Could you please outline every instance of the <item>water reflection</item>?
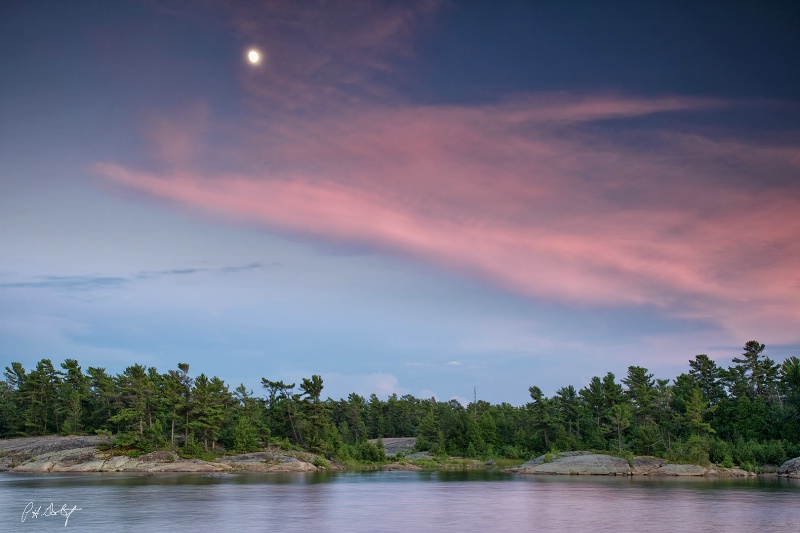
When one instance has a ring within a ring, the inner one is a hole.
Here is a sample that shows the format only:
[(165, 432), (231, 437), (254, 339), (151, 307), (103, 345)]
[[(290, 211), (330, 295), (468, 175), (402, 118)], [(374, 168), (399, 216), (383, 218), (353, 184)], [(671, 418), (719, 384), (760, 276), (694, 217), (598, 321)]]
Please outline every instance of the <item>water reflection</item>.
[(84, 510), (72, 514), (68, 527), (78, 531), (163, 531), (176, 530), (299, 531), (362, 532), (459, 531), (703, 531), (800, 531), (799, 482), (773, 479), (723, 480), (700, 479), (514, 476), (491, 471), (472, 472), (407, 472), (239, 474), (214, 479), (190, 474), (133, 475), (117, 474), (36, 475), (0, 475), (0, 531), (64, 531), (63, 520), (38, 518), (21, 523), (19, 518), (27, 502), (77, 505)]

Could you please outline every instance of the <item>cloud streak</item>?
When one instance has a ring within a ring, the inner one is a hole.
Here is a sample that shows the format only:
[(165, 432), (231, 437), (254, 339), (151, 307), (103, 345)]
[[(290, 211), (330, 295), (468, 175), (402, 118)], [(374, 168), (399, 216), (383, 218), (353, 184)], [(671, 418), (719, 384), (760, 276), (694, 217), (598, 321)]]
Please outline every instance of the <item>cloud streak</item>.
[(138, 281), (145, 281), (154, 280), (166, 277), (185, 276), (190, 276), (203, 273), (230, 274), (250, 270), (264, 268), (261, 263), (250, 263), (244, 265), (215, 268), (188, 268), (138, 272), (129, 276), (42, 276), (32, 280), (4, 282), (0, 283), (0, 289), (23, 289), (27, 288), (40, 289), (54, 289), (85, 292), (108, 289), (118, 289)]
[(716, 129), (693, 127), (693, 117), (729, 112), (736, 103), (688, 97), (637, 97), (608, 93), (518, 95), (477, 105), (423, 105), (407, 102), (374, 77), (376, 72), (392, 72), (391, 58), (411, 51), (406, 42), (415, 24), (435, 10), (435, 2), (378, 13), (365, 4), (352, 13), (281, 9), (279, 4), (271, 12), (236, 23), (245, 35), (266, 39), (268, 57), (264, 70), (243, 73), (243, 88), (254, 114), (249, 120), (215, 126), (229, 136), (211, 169), (227, 165), (230, 171), (204, 171), (189, 158), (203, 143), (197, 124), (214, 129), (205, 111), (179, 113), (154, 125), (155, 154), (165, 171), (151, 171), (110, 162), (96, 164), (95, 171), (122, 187), (236, 221), (254, 222), (276, 231), (402, 254), (472, 276), (521, 295), (581, 305), (655, 307), (671, 317), (707, 320), (740, 336), (742, 331), (767, 332), (775, 343), (798, 340), (786, 325), (800, 321), (800, 183), (800, 153), (796, 139), (784, 137), (765, 141), (731, 137)]

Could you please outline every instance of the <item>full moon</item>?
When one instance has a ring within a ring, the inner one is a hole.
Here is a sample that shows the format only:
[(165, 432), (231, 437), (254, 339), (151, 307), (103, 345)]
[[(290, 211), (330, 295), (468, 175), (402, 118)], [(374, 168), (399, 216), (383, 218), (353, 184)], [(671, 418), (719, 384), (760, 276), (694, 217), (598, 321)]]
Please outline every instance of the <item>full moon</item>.
[(260, 53), (256, 50), (250, 50), (247, 56), (250, 63), (255, 64), (259, 63), (261, 58)]

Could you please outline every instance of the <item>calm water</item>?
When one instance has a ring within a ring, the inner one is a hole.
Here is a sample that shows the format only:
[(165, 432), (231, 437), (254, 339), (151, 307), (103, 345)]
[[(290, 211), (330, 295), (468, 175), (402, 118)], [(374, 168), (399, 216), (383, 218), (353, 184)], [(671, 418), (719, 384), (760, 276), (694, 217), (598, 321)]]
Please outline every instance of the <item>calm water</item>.
[[(770, 479), (727, 481), (696, 479), (631, 479), (627, 478), (514, 476), (491, 472), (465, 473), (376, 472), (372, 473), (242, 474), (214, 480), (191, 474), (152, 476), (113, 474), (39, 475), (0, 474), (0, 532), (66, 531), (64, 516), (43, 516), (48, 505), (79, 507), (69, 518), (66, 530), (94, 532), (192, 531), (337, 532), (510, 531), (737, 532), (800, 532), (800, 482)], [(29, 502), (41, 508), (38, 518), (28, 512), (24, 523), (20, 520)]]

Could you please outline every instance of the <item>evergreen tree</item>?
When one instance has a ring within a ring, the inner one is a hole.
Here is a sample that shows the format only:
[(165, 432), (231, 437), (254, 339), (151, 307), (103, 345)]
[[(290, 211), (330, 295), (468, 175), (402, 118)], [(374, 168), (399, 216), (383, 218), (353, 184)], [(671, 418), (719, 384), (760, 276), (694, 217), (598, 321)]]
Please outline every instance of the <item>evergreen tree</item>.
[(270, 430), (272, 434), (283, 435), (285, 436), (285, 432), (281, 426), (288, 422), (295, 443), (302, 443), (301, 435), (298, 430), (296, 405), (299, 399), (299, 395), (292, 394), (296, 384), (286, 384), (282, 381), (272, 381), (262, 378), (262, 386), (268, 390), (269, 395), (267, 403), (268, 407), (268, 416), (270, 423)]
[(588, 386), (580, 390), (579, 394), (594, 423), (593, 424), (596, 429), (600, 427), (605, 410), (605, 395), (602, 382), (600, 378), (596, 376), (591, 379)]
[(320, 375), (312, 375), (311, 378), (303, 378), (299, 388), (303, 391), (302, 404), (304, 406), (305, 416), (304, 422), (307, 430), (303, 432), (306, 438), (306, 444), (310, 449), (323, 453), (327, 453), (325, 436), (330, 431), (326, 405), (321, 400), (321, 395), (323, 388), (323, 381)]
[(558, 416), (552, 401), (544, 396), (541, 390), (538, 386), (533, 386), (528, 389), (533, 402), (529, 405), (532, 416), (533, 426), (536, 431), (541, 433), (543, 437), (545, 449), (549, 449), (558, 425)]
[(59, 388), (58, 398), (59, 402), (58, 409), (63, 422), (62, 433), (67, 434), (80, 433), (85, 427), (85, 412), (89, 402), (89, 378), (83, 374), (77, 360), (73, 359), (67, 359), (60, 365), (65, 372)]
[(189, 375), (189, 364), (179, 362), (177, 370), (170, 370), (162, 377), (164, 401), (170, 432), (170, 444), (172, 449), (176, 449), (176, 432), (182, 424), (184, 431), (184, 442), (188, 441), (191, 391), (194, 381)]
[(55, 370), (50, 359), (42, 359), (37, 363), (36, 368), (27, 375), (23, 385), (23, 396), (29, 400), (28, 416), (25, 421), (26, 427), (35, 435), (46, 434), (60, 431), (60, 421), (57, 407), (58, 399), (58, 392), (61, 382), (61, 374)]
[(434, 409), (430, 408), (422, 419), (417, 429), (417, 434), (416, 449), (419, 451), (430, 451), (434, 453), (439, 452), (439, 429), (435, 418)]
[(7, 435), (11, 436), (19, 434), (26, 434), (27, 427), (26, 422), (32, 399), (27, 382), (27, 374), (21, 363), (17, 362), (13, 362), (10, 367), (5, 367), (4, 395), (5, 399), (4, 406), (4, 420), (3, 424), (7, 429)]
[(715, 432), (706, 420), (711, 411), (708, 400), (704, 398), (703, 394), (699, 387), (694, 387), (690, 392), (685, 403), (684, 424), (695, 436), (704, 436)]
[(145, 421), (148, 417), (153, 395), (152, 386), (145, 366), (136, 364), (126, 368), (122, 374), (117, 376), (116, 383), (123, 405), (119, 412), (110, 419), (112, 422), (121, 424), (124, 429), (135, 431), (138, 439), (143, 439)]
[(352, 445), (367, 439), (367, 428), (362, 417), (362, 414), (366, 407), (366, 402), (364, 398), (355, 393), (351, 393), (347, 398), (345, 419), (352, 438)]
[(580, 412), (579, 397), (573, 385), (569, 385), (558, 389), (555, 400), (558, 407), (560, 417), (567, 426), (568, 433), (570, 437), (580, 438)]
[(718, 367), (716, 363), (705, 354), (697, 354), (694, 359), (689, 361), (690, 369), (689, 374), (700, 389), (704, 398), (713, 406), (717, 404), (724, 397), (725, 393), (722, 384), (722, 370)]
[(766, 400), (774, 399), (778, 374), (778, 366), (768, 357), (763, 354), (765, 345), (753, 340), (746, 343), (741, 357), (734, 357), (732, 361), (739, 367), (737, 374), (745, 376), (749, 385), (748, 393), (751, 398), (760, 398)]
[(649, 374), (647, 369), (639, 366), (629, 366), (626, 378), (622, 379), (622, 383), (626, 385), (625, 393), (631, 404), (634, 421), (637, 426), (641, 425), (653, 420), (655, 408), (655, 383), (653, 379), (653, 374)]
[(214, 449), (225, 419), (225, 411), (227, 391), (222, 381), (215, 377), (210, 380), (204, 374), (200, 374), (194, 381), (190, 403), (190, 409), (191, 413), (189, 427), (192, 434), (202, 441), (204, 450), (209, 452), (209, 443)]
[(612, 406), (607, 413), (607, 417), (609, 421), (611, 430), (616, 437), (617, 443), (617, 450), (620, 455), (622, 453), (623, 433), (631, 425), (632, 414), (630, 404), (626, 403), (617, 403)]
[[(113, 378), (107, 374), (105, 368), (89, 367), (87, 373), (89, 380), (89, 413), (90, 427), (95, 430), (111, 430), (110, 423), (115, 424), (112, 420), (116, 414), (120, 406), (120, 398)], [(118, 426), (113, 427), (118, 430)]]

